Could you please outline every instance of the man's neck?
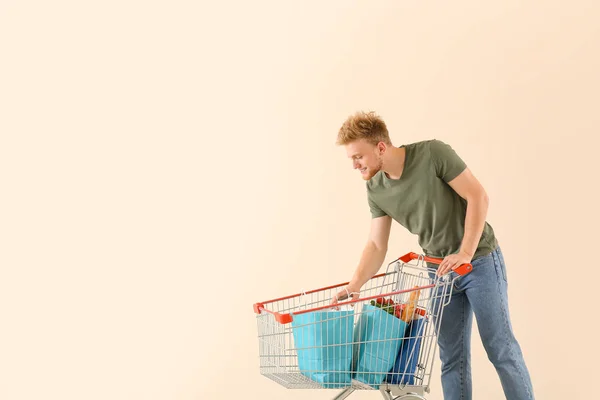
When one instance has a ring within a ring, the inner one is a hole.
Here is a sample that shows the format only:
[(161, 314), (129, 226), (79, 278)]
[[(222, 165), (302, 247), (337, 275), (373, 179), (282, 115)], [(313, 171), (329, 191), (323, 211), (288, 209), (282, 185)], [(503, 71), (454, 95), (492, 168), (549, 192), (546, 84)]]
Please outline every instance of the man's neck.
[(399, 147), (391, 147), (385, 154), (384, 159), (383, 170), (388, 178), (393, 179), (400, 179), (401, 176), (404, 169), (405, 160), (406, 156), (406, 152), (405, 148)]

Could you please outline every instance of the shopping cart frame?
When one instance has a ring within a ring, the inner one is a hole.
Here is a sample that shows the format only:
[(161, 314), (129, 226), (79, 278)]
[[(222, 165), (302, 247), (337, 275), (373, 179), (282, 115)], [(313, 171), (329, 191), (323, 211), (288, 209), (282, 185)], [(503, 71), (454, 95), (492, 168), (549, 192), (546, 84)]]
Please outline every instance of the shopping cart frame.
[[(379, 298), (382, 294), (354, 299), (349, 298), (345, 301), (308, 308), (291, 312), (279, 312), (269, 309), (267, 305), (291, 300), (316, 293), (333, 290), (347, 286), (349, 282), (339, 284), (304, 292), (267, 301), (260, 302), (253, 304), (254, 312), (259, 315), (265, 313), (271, 314), (279, 324), (284, 325), (291, 323), (295, 316), (311, 312), (328, 310), (345, 306), (351, 306)], [(429, 272), (435, 269), (425, 265), (429, 263), (438, 265), (444, 260), (411, 252), (388, 263), (385, 273), (374, 275), (370, 281), (379, 278), (384, 280), (393, 274), (400, 274), (405, 266), (418, 268), (422, 268)], [(382, 384), (379, 390), (385, 399), (424, 399), (424, 394), (430, 391), (428, 381), (427, 385), (406, 385)], [(471, 272), (473, 267), (469, 262), (453, 269), (454, 274), (447, 274), (439, 280), (443, 280), (445, 287), (443, 295), (445, 300), (440, 305), (438, 322), (442, 319), (444, 307), (449, 303), (454, 285), (455, 280)], [(338, 400), (345, 399), (356, 390), (360, 388), (353, 385), (342, 390), (334, 399)], [(406, 294), (416, 290), (410, 288), (388, 292), (382, 295), (388, 297)], [(431, 363), (428, 367), (430, 377), (434, 362), (437, 349), (437, 343), (433, 346), (433, 353)], [(414, 312), (424, 317), (428, 316), (429, 310), (417, 307)], [(434, 289), (438, 286), (437, 282), (426, 286), (420, 286), (418, 290), (429, 289)], [(436, 337), (439, 332), (439, 322), (433, 328)], [(394, 270), (390, 272), (391, 266), (395, 266)], [(416, 261), (415, 265), (410, 263)]]

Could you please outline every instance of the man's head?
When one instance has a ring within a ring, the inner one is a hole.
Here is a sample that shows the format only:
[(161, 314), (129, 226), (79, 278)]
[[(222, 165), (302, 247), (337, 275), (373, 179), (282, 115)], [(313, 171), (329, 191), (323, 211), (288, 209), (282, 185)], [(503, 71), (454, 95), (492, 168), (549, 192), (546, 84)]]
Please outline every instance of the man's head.
[(386, 125), (382, 119), (373, 112), (358, 112), (346, 119), (338, 133), (337, 144), (345, 146), (348, 157), (352, 159), (353, 167), (361, 172), (363, 179), (368, 180), (383, 168), (383, 156), (388, 148), (392, 146)]

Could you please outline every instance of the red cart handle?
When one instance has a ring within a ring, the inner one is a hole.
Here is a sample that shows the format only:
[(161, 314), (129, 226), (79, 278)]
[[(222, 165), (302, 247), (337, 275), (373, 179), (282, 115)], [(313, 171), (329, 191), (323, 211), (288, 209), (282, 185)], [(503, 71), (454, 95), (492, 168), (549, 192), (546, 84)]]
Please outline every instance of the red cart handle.
[[(419, 255), (413, 252), (411, 252), (397, 259), (405, 263), (418, 259), (422, 259), (426, 262), (434, 263), (439, 265), (443, 260), (442, 258), (436, 258), (425, 256)], [(470, 263), (465, 263), (452, 270), (462, 276), (467, 274), (471, 272), (473, 268)]]
[[(291, 314), (287, 313), (284, 314), (272, 311), (266, 308), (265, 305), (273, 302), (290, 299), (296, 297), (321, 291), (341, 287), (346, 285), (350, 282), (346, 282), (340, 284), (284, 297), (267, 301), (256, 303), (253, 306), (255, 314), (261, 314), (263, 311), (274, 315), (277, 321), (282, 324), (286, 324), (291, 322), (293, 318)], [(396, 260), (407, 263), (413, 260), (421, 259), (425, 261), (439, 265), (444, 260), (440, 258), (436, 258), (420, 255), (411, 251)], [(464, 263), (452, 271), (462, 276), (471, 272), (473, 267), (470, 263)], [(377, 295), (338, 303), (334, 306), (350, 305), (359, 302), (366, 301), (380, 297), (382, 295)], [(409, 292), (414, 290), (431, 288), (435, 286), (433, 285), (423, 286), (417, 289), (413, 288), (388, 293), (382, 296), (389, 296)], [(295, 312), (296, 315), (303, 314), (309, 312), (323, 310), (332, 308), (332, 305), (328, 305)], [(371, 279), (387, 275), (384, 273), (373, 276)], [(422, 315), (424, 314), (424, 309), (417, 312)]]
[[(311, 312), (326, 310), (333, 309), (331, 308), (347, 305), (352, 305), (358, 302), (364, 302), (382, 297), (387, 297), (419, 290), (434, 288), (436, 284), (432, 284), (428, 285), (413, 288), (396, 291), (384, 294), (379, 294), (362, 298), (337, 303), (334, 305), (330, 304), (309, 309), (297, 311), (297, 312), (283, 314), (278, 312), (275, 312), (265, 308), (265, 304), (280, 300), (282, 299), (271, 300), (267, 302), (255, 303), (253, 307), (256, 314), (261, 314), (262, 311), (272, 314), (279, 323), (284, 324), (292, 322), (293, 318), (292, 314), (295, 315), (299, 315)], [(425, 316), (426, 315), (426, 311), (420, 308), (416, 308), (415, 313)], [(300, 296), (302, 294), (298, 294), (293, 296), (289, 296), (288, 298)], [(374, 277), (384, 276), (382, 274)]]

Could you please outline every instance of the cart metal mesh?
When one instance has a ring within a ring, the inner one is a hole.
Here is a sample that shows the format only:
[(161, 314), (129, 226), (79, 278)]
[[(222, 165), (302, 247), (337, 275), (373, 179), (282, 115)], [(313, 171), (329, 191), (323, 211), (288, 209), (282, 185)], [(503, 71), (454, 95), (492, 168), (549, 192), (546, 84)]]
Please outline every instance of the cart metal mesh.
[(260, 374), (287, 388), (294, 389), (343, 389), (346, 395), (354, 390), (383, 390), (399, 395), (405, 393), (421, 394), (429, 391), (432, 369), (437, 348), (436, 339), (444, 307), (450, 298), (454, 273), (440, 277), (436, 276), (435, 269), (428, 267), (423, 256), (410, 263), (397, 260), (389, 265), (386, 273), (374, 276), (361, 289), (358, 299), (339, 302), (336, 309), (330, 302), (346, 284), (342, 284), (256, 304), (260, 365)]

